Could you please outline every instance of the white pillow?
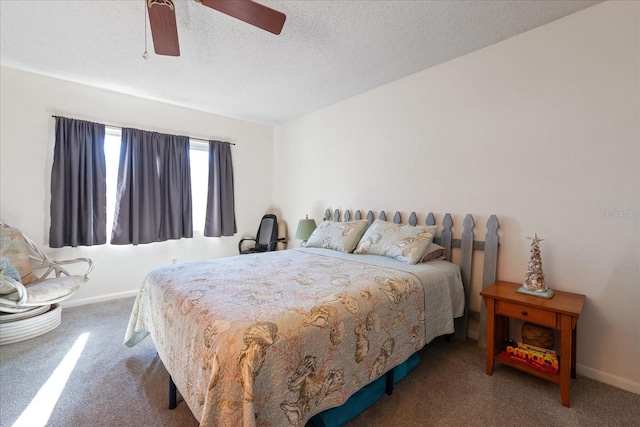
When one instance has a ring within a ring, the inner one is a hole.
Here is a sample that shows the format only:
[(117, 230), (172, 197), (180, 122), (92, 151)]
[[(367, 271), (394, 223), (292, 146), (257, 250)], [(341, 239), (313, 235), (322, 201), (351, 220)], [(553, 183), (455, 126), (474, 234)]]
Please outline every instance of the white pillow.
[(344, 252), (352, 252), (362, 236), (366, 228), (367, 224), (367, 220), (360, 220), (358, 221), (337, 222), (331, 221), (323, 221), (313, 232), (306, 243), (305, 247), (316, 247), (332, 249)]
[(416, 264), (423, 258), (436, 232), (437, 226), (416, 226), (396, 224), (380, 220), (376, 220), (367, 230), (361, 239), (354, 253), (361, 254), (371, 254), (387, 256), (411, 264)]

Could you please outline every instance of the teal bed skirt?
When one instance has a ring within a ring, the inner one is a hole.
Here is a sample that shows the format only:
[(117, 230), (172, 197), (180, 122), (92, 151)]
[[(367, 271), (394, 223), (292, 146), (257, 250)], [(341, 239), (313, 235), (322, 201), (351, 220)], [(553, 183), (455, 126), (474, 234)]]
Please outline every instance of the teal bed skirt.
[[(376, 401), (385, 393), (386, 379), (386, 375), (383, 376), (364, 387), (351, 396), (344, 404), (338, 407), (326, 410), (312, 417), (308, 426), (319, 427), (340, 427), (352, 420)], [(419, 364), (420, 359), (418, 354), (415, 353), (402, 364), (395, 367), (394, 374), (394, 384), (401, 380), (413, 369)]]

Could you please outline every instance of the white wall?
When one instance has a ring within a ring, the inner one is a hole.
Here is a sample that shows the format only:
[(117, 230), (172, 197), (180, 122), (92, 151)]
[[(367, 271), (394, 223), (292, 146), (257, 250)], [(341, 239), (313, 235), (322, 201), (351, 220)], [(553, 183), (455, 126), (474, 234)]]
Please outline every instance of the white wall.
[[(489, 214), (499, 217), (501, 241), (498, 279), (522, 282), (529, 257), (529, 237), (536, 231), (544, 240), (541, 245), (544, 271), (549, 287), (588, 295), (578, 329), (578, 373), (640, 393), (640, 217), (639, 2), (606, 2), (516, 37), (347, 100), (275, 128), (274, 202), (292, 226), (307, 213), (319, 221), (326, 207), (410, 213), (434, 212), (438, 220), (448, 211), (459, 225), (465, 213), (474, 214), (478, 236), (482, 239)], [(471, 310), (479, 311), (481, 302), (478, 286), (472, 291)]]
[(55, 121), (52, 114), (88, 120), (118, 126), (125, 126), (208, 139), (218, 139), (237, 143), (232, 149), (236, 198), (236, 215), (238, 234), (232, 237), (206, 238), (199, 233), (192, 239), (183, 239), (137, 246), (117, 246), (105, 245), (90, 247), (51, 249), (45, 251), (54, 258), (61, 259), (89, 256), (95, 261), (95, 268), (88, 283), (69, 300), (69, 305), (136, 291), (147, 273), (153, 268), (168, 263), (175, 257), (182, 261), (237, 255), (237, 243), (243, 235), (255, 235), (261, 216), (270, 209), (272, 190), (272, 138), (273, 130), (270, 126), (260, 125), (115, 93), (1, 67), (0, 108), (1, 137), (0, 142), (0, 218), (12, 225), (18, 226), (37, 243), (47, 248), (49, 234), (50, 178), (53, 156)]

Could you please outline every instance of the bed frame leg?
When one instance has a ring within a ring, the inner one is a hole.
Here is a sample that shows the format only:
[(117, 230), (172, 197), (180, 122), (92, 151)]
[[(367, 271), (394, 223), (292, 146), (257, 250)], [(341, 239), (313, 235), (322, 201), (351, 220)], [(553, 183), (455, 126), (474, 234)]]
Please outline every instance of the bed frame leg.
[(394, 368), (393, 368), (387, 372), (386, 377), (385, 393), (389, 395), (393, 394), (394, 384)]
[(173, 381), (171, 376), (169, 376), (169, 409), (175, 409), (177, 405), (177, 389), (175, 384)]

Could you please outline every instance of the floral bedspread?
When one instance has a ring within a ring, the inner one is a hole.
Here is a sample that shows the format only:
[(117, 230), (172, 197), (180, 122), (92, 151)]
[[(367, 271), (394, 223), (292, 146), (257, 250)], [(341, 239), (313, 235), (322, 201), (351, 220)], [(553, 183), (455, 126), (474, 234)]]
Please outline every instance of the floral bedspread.
[(162, 360), (184, 399), (202, 426), (303, 426), (310, 417), (327, 408), (338, 406), (357, 390), (402, 362), (436, 336), (453, 332), (453, 318), (461, 314), (459, 302), (451, 301), (462, 292), (457, 266), (443, 261), (430, 265), (412, 266), (373, 255), (343, 254), (328, 250), (298, 249), (172, 265), (156, 269), (147, 276), (136, 298), (124, 343), (131, 347), (150, 333)]

